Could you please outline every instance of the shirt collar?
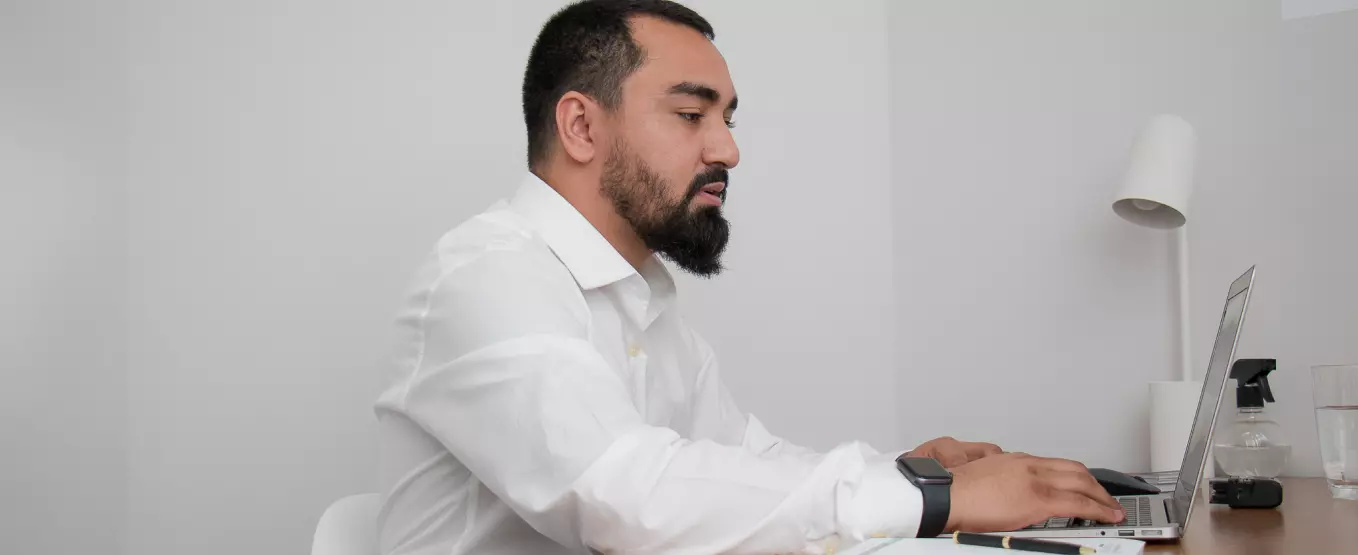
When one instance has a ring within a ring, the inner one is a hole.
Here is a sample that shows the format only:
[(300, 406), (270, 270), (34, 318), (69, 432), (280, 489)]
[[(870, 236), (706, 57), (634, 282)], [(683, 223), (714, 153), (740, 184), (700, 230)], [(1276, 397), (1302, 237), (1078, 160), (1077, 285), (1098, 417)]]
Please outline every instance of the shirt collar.
[(649, 288), (650, 300), (647, 304), (644, 315), (640, 315), (639, 320), (643, 328), (647, 328), (672, 303), (677, 295), (675, 283), (667, 267), (653, 254), (643, 266), (641, 273)]
[(532, 173), (528, 173), (511, 202), (513, 209), (531, 222), (554, 253), (569, 270), (583, 291), (610, 285), (638, 273), (583, 215), (554, 189)]

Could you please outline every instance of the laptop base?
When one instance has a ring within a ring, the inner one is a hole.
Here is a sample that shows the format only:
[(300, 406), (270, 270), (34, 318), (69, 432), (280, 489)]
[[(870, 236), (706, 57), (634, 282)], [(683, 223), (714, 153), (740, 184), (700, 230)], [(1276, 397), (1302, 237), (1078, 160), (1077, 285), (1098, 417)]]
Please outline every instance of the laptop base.
[(1128, 517), (1124, 523), (1110, 524), (1067, 518), (1055, 518), (1024, 529), (1002, 533), (1014, 537), (1051, 538), (1084, 538), (1117, 537), (1144, 540), (1158, 540), (1177, 539), (1182, 535), (1180, 526), (1171, 520), (1168, 513), (1171, 495), (1167, 493), (1152, 495), (1122, 496), (1115, 497), (1123, 506)]

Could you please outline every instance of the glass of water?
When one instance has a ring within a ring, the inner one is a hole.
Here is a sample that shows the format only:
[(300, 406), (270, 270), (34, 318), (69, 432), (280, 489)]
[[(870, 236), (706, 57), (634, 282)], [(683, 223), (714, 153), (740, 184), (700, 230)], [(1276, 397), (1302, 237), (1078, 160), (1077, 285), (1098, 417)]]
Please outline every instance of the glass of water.
[(1313, 393), (1322, 463), (1333, 498), (1358, 500), (1358, 365), (1328, 365), (1312, 367)]

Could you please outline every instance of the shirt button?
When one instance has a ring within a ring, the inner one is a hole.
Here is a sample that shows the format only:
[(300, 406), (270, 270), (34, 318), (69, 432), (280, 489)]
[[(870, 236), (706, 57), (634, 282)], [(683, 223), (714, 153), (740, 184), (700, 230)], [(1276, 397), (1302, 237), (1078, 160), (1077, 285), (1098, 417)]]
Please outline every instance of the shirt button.
[(629, 346), (628, 352), (628, 356), (634, 358), (640, 356), (643, 352), (639, 345), (633, 344)]

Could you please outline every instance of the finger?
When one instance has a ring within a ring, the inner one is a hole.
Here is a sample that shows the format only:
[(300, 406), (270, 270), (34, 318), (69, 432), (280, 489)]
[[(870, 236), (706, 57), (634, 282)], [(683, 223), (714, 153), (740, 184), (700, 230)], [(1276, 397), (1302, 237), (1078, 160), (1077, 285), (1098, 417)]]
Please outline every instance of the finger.
[(1063, 490), (1052, 490), (1050, 494), (1051, 509), (1055, 516), (1070, 517), (1075, 517), (1109, 523), (1116, 523), (1121, 521), (1124, 516), (1120, 509), (1116, 510), (1106, 506), (1085, 495)]
[(1075, 472), (1047, 471), (1040, 475), (1043, 482), (1052, 487), (1063, 491), (1077, 493), (1113, 510), (1121, 510), (1121, 506), (1088, 472)]
[(1041, 458), (1038, 464), (1042, 469), (1051, 471), (1066, 472), (1079, 472), (1089, 474), (1088, 468), (1083, 464), (1072, 460), (1056, 458)]
[(921, 446), (928, 456), (937, 460), (946, 468), (952, 468), (966, 464), (970, 460), (965, 449), (965, 444), (947, 436), (932, 440)]
[(981, 442), (970, 442), (964, 444), (964, 448), (970, 461), (990, 456), (1002, 454), (1003, 450), (998, 446), (994, 444)]
[(946, 468), (954, 468), (965, 464), (970, 461), (964, 449), (954, 445), (941, 446), (936, 449), (933, 457), (937, 460)]

